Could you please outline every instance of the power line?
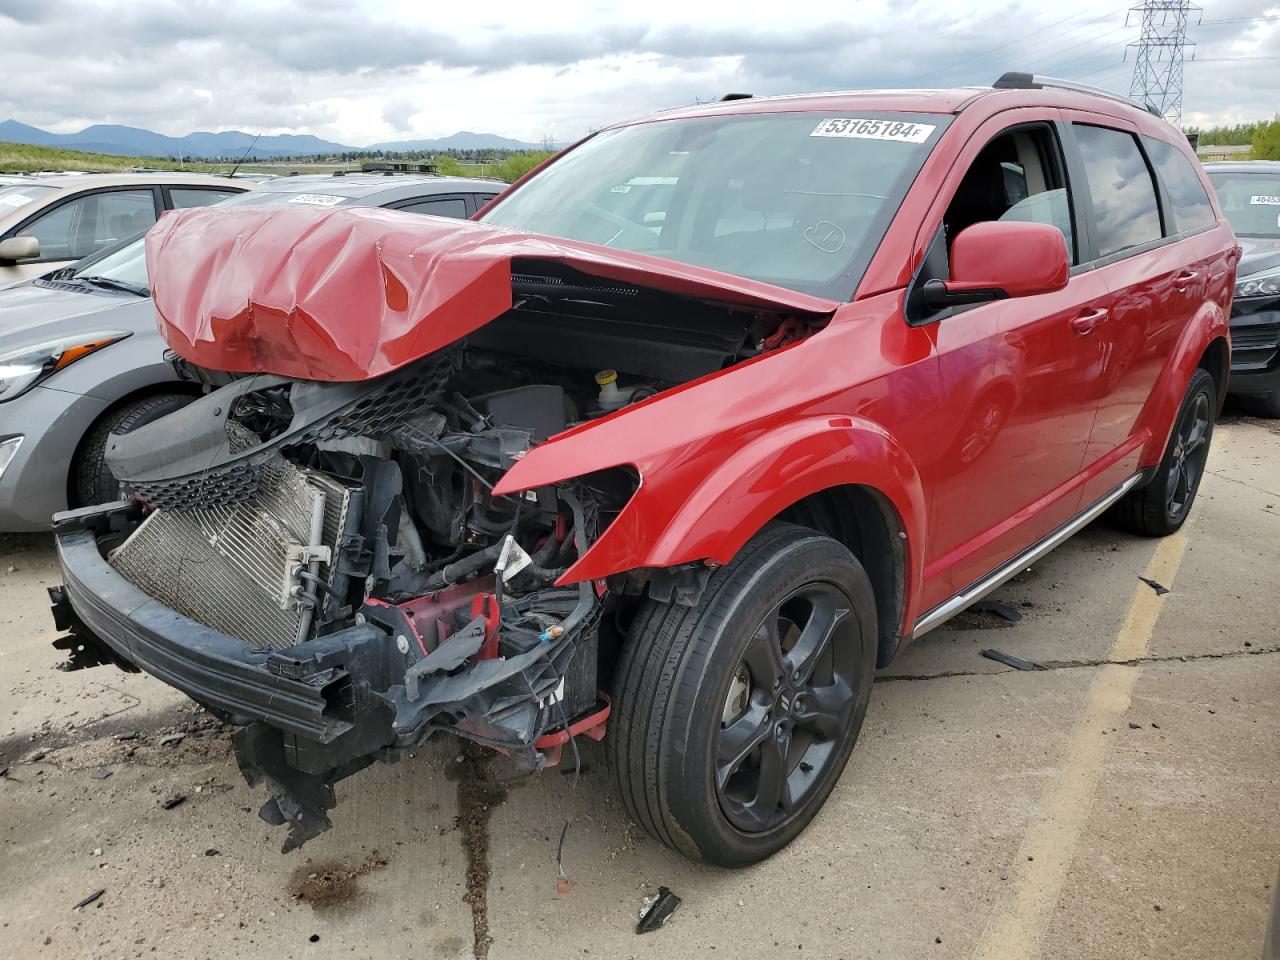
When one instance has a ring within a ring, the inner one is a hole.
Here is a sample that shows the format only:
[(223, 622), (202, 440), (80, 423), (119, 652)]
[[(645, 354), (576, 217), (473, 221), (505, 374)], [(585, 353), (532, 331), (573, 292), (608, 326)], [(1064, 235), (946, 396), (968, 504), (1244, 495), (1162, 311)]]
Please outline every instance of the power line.
[[(943, 78), (954, 75), (961, 69), (972, 63), (990, 58), (994, 54), (1009, 47), (1023, 43), (1028, 39), (1063, 25), (1082, 16), (1089, 14), (1090, 10), (1084, 10), (1031, 32), (979, 52), (952, 65), (942, 74)], [(1117, 14), (1119, 11), (1111, 10), (1078, 26), (1085, 27)]]

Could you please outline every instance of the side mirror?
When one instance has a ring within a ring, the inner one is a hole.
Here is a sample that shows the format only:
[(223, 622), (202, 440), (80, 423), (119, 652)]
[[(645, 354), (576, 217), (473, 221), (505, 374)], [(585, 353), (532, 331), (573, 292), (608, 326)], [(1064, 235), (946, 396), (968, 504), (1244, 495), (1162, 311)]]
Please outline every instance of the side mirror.
[(961, 231), (953, 241), (950, 257), (952, 280), (929, 280), (924, 287), (925, 301), (932, 307), (938, 309), (999, 299), (1031, 296), (1064, 289), (1069, 279), (1070, 262), (1064, 235), (1058, 228), (1050, 225), (1020, 221), (988, 221), (975, 224)]
[(26, 236), (21, 236), (0, 240), (0, 261), (15, 261), (32, 259), (40, 257), (40, 246), (38, 238)]

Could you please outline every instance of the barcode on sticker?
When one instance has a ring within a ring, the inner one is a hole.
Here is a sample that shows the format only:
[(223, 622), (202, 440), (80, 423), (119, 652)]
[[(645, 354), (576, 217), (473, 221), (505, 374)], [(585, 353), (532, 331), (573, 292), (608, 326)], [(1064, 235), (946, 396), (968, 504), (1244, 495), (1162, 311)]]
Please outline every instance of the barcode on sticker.
[(1250, 198), (1251, 205), (1267, 205), (1280, 206), (1280, 196), (1255, 195)]
[(810, 135), (816, 137), (851, 138), (882, 140), (915, 143), (924, 143), (936, 129), (936, 125), (905, 121), (877, 120), (858, 118), (824, 118), (815, 128)]
[(332, 206), (342, 204), (345, 198), (340, 196), (316, 194), (300, 194), (290, 199), (289, 203), (323, 206)]

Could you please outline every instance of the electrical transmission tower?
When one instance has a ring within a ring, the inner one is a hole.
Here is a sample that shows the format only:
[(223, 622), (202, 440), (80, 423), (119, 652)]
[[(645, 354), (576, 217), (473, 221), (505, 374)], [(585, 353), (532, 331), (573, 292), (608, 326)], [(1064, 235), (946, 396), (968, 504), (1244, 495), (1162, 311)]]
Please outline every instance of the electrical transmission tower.
[(1141, 37), (1128, 45), (1137, 49), (1131, 85), (1130, 96), (1156, 107), (1171, 124), (1180, 127), (1182, 110), (1184, 63), (1189, 48), (1193, 59), (1195, 44), (1187, 42), (1187, 26), (1192, 17), (1199, 23), (1202, 8), (1186, 0), (1147, 0), (1139, 5), (1132, 7), (1126, 17), (1126, 27), (1131, 17), (1137, 15), (1141, 21)]

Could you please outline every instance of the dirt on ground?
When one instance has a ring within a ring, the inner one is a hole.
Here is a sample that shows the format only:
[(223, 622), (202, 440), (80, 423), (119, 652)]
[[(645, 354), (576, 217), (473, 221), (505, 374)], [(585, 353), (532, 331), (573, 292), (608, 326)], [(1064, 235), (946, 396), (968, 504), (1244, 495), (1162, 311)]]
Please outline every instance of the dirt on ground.
[[(583, 742), (581, 778), (555, 771), (509, 783), (500, 757), (449, 739), (428, 743), (393, 765), (377, 764), (338, 784), (332, 830), (285, 856), (280, 831), (256, 816), (266, 796), (243, 781), (232, 757), (229, 728), (153, 678), (108, 667), (61, 673), (45, 589), (60, 582), (50, 536), (0, 537), (0, 957), (405, 958), (862, 958), (964, 960), (1233, 960), (1258, 958), (1280, 855), (1280, 577), (1280, 427), (1238, 416), (1220, 425), (1193, 521), (1181, 536), (1159, 541), (1136, 538), (1098, 522), (994, 595), (1007, 610), (968, 612), (911, 646), (878, 677), (860, 744), (822, 814), (790, 847), (760, 866), (732, 872), (690, 864), (647, 838), (613, 800), (601, 745)], [(637, 914), (663, 885), (683, 900), (661, 929), (638, 937)], [(1022, 671), (982, 654), (994, 650), (1033, 665)]]

